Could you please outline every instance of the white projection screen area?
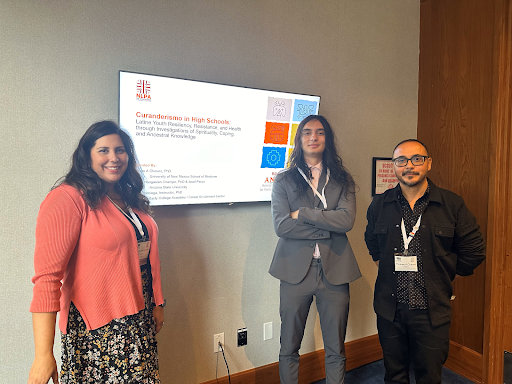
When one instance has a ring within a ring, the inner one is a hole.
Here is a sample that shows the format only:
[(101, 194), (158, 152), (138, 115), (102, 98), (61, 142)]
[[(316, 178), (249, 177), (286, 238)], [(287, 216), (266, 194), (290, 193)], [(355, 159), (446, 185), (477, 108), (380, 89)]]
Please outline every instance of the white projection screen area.
[(232, 86), (137, 73), (120, 71), (119, 94), (119, 124), (132, 136), (145, 182), (144, 192), (153, 205), (174, 205), (270, 201), (272, 182), (276, 174), (286, 166), (287, 159), (294, 146), (294, 136), (299, 123), (306, 116), (318, 113), (321, 97)]

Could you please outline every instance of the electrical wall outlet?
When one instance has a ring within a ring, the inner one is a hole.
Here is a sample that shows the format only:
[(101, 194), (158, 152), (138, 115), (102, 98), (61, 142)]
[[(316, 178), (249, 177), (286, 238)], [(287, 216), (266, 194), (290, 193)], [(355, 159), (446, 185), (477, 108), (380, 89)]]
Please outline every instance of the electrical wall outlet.
[(247, 345), (247, 328), (242, 328), (237, 330), (237, 346), (239, 347)]
[(263, 340), (269, 340), (273, 338), (273, 326), (272, 322), (268, 322), (263, 324)]
[(224, 347), (224, 333), (214, 334), (214, 353), (221, 352), (222, 350), (220, 346), (219, 347), (219, 342), (222, 346), (223, 349)]

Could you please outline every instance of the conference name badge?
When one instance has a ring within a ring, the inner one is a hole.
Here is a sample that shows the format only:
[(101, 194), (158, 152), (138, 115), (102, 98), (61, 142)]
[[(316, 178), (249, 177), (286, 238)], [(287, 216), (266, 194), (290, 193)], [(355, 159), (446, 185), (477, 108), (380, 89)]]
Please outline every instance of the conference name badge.
[(395, 271), (411, 271), (416, 272), (418, 271), (417, 262), (417, 256), (414, 256), (406, 255), (402, 253), (395, 253), (394, 257), (395, 261)]
[(139, 242), (138, 245), (138, 252), (139, 260), (147, 259), (149, 254), (151, 241), (146, 241), (142, 242)]

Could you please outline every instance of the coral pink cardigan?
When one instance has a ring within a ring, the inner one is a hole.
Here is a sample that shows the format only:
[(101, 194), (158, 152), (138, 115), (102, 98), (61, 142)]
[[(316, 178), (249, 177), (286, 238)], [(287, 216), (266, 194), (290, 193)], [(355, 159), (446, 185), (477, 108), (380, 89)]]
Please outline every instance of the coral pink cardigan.
[[(104, 196), (96, 209), (91, 209), (77, 189), (68, 185), (61, 185), (49, 193), (41, 205), (36, 226), (36, 243), (34, 259), (35, 275), (32, 280), (34, 284), (31, 312), (60, 312), (59, 329), (66, 334), (69, 309), (71, 300), (80, 312), (88, 329), (97, 329), (114, 319), (137, 313), (145, 307), (142, 292), (142, 285), (138, 254), (137, 241), (133, 226), (113, 204)], [(153, 296), (156, 305), (164, 303), (161, 285), (161, 271), (158, 250), (158, 229), (153, 219), (142, 211), (134, 209), (146, 226), (151, 240), (150, 261), (153, 280)]]

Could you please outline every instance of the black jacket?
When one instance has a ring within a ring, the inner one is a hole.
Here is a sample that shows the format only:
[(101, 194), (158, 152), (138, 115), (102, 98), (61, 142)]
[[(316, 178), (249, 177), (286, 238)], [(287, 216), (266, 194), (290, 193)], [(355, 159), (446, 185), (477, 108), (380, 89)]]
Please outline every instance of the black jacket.
[[(422, 216), (420, 229), (423, 264), (430, 316), (432, 325), (437, 326), (450, 321), (451, 311), (452, 281), (456, 274), (464, 276), (472, 274), (474, 269), (485, 259), (485, 244), (475, 218), (466, 206), (463, 199), (455, 193), (439, 188), (429, 180), (430, 190), (427, 207)], [(368, 222), (365, 233), (365, 240), (369, 251), (374, 261), (380, 260), (374, 296), (374, 308), (376, 313), (392, 322), (395, 316), (396, 302), (397, 279), (394, 269), (394, 253), (401, 251), (401, 230), (400, 226), (402, 215), (397, 193), (400, 186), (375, 197), (367, 211)]]

